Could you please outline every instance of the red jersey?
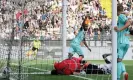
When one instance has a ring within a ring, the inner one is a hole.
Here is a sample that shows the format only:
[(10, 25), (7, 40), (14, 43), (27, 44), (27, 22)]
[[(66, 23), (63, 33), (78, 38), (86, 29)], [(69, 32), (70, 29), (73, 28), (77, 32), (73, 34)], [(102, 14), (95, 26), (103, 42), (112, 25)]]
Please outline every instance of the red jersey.
[(74, 73), (72, 72), (74, 72), (80, 68), (80, 61), (82, 61), (78, 58), (73, 57), (70, 59), (66, 59), (59, 63), (55, 63), (54, 66), (54, 67), (60, 75), (61, 74), (70, 75)]

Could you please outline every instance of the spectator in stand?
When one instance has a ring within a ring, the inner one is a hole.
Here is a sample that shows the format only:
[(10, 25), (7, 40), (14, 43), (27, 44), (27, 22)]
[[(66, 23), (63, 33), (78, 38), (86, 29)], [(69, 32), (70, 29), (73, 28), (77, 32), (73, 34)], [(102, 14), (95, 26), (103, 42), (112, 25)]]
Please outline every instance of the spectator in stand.
[[(39, 4), (33, 1), (32, 2), (27, 2), (26, 6), (25, 7), (24, 14), (22, 12), (18, 7), (20, 7), (18, 4), (16, 9), (15, 10), (14, 17), (14, 22), (18, 23), (18, 25), (14, 25), (14, 27), (18, 27), (17, 32), (14, 33), (19, 36), (20, 36), (19, 32), (21, 27), (26, 30), (23, 32), (30, 36), (36, 35), (34, 33), (35, 29), (39, 29), (39, 31), (45, 31), (47, 28), (47, 34), (43, 34), (45, 36), (43, 36), (44, 38), (49, 35), (48, 34), (48, 32), (51, 37), (49, 37), (50, 40), (53, 34), (58, 36), (59, 37), (54, 39), (60, 39), (58, 34), (61, 32), (62, 26), (62, 9), (61, 4), (62, 6), (62, 1), (60, 0), (52, 0), (44, 3), (43, 5), (39, 3)], [(102, 7), (99, 0), (66, 0), (68, 1), (67, 14), (67, 23), (66, 25), (68, 33), (70, 33), (69, 36), (73, 34), (74, 32), (79, 31), (79, 26), (81, 26), (84, 19), (86, 15), (88, 16), (86, 22), (91, 28), (92, 26), (91, 31), (88, 32), (88, 37), (91, 36), (93, 37), (93, 33), (99, 33), (100, 30), (100, 35), (103, 35), (111, 31), (107, 31), (103, 29), (105, 28), (103, 27), (108, 26), (109, 29), (107, 30), (110, 30), (111, 23), (111, 19), (107, 18), (108, 17), (103, 18), (103, 16), (106, 16), (106, 12), (104, 8), (102, 8)], [(123, 4), (124, 8), (124, 10), (131, 11), (128, 13), (132, 13), (131, 6), (131, 0), (117, 0), (118, 2)], [(4, 23), (6, 19), (7, 19), (5, 15), (8, 15), (8, 17), (12, 17), (11, 15), (7, 14), (3, 9), (2, 7), (1, 11), (4, 11), (1, 17), (0, 16), (1, 22), (3, 22)], [(98, 29), (96, 30), (94, 30), (96, 25)], [(2, 31), (0, 32), (4, 34), (4, 31), (0, 30)], [(8, 19), (8, 23), (6, 24), (10, 24)], [(24, 17), (22, 17), (22, 13), (23, 15)], [(104, 24), (102, 23), (106, 23), (106, 25)], [(12, 9), (10, 10), (14, 10), (15, 9)], [(16, 6), (16, 4), (13, 5)], [(5, 25), (3, 24), (2, 24), (3, 26)], [(33, 5), (31, 6), (28, 5)], [(104, 20), (105, 22), (102, 21)], [(101, 39), (100, 36), (99, 38)], [(24, 24), (24, 28), (23, 26)], [(101, 29), (102, 27), (102, 31)], [(70, 39), (69, 37), (68, 39)], [(34, 4), (35, 3), (37, 4)], [(31, 7), (33, 8), (30, 8)], [(54, 32), (56, 33), (53, 33)], [(6, 36), (5, 37), (6, 39)]]

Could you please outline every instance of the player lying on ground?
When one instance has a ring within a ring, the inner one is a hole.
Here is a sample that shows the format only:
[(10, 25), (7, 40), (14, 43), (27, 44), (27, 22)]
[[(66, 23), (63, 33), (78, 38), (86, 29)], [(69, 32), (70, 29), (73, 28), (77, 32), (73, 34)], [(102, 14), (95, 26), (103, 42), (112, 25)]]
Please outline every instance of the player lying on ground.
[(83, 70), (87, 73), (85, 74), (110, 74), (112, 69), (112, 66), (111, 61), (108, 60), (110, 59), (106, 58), (112, 54), (104, 54), (103, 57), (104, 61), (105, 59), (106, 64), (98, 64), (100, 65), (93, 64), (84, 60), (80, 62), (83, 64), (83, 68), (82, 66)]
[(85, 57), (84, 56), (83, 52), (81, 48), (81, 43), (85, 43), (84, 44), (88, 49), (90, 52), (91, 50), (88, 46), (85, 40), (85, 33), (88, 29), (88, 22), (86, 20), (87, 20), (87, 16), (86, 19), (84, 20), (80, 29), (78, 32), (78, 33), (74, 39), (72, 40), (70, 45), (68, 57), (70, 58), (75, 54), (73, 53), (77, 53), (81, 59)]
[(56, 75), (60, 74), (64, 75), (62, 74), (66, 75), (79, 74), (80, 74), (81, 71), (81, 73), (85, 71), (87, 75), (88, 74), (110, 74), (111, 72), (111, 67), (112, 69), (111, 65), (111, 61), (109, 61), (107, 57), (111, 55), (112, 54), (104, 54), (103, 57), (106, 63), (107, 64), (94, 65), (96, 64), (91, 64), (88, 62), (84, 60), (82, 60), (79, 58), (72, 57), (71, 59), (66, 59), (61, 62), (57, 63), (54, 64), (55, 71), (54, 69), (53, 71), (52, 69), (51, 74), (55, 75), (56, 73)]
[(39, 37), (38, 37), (31, 43), (32, 49), (27, 52), (26, 55), (28, 56), (32, 56), (30, 55), (36, 56), (37, 53), (39, 48), (40, 48), (41, 44), (40, 39), (39, 41)]
[(81, 65), (80, 67), (81, 59), (79, 58), (71, 57), (71, 59), (66, 59), (60, 62), (58, 62), (54, 63), (54, 67), (55, 69), (51, 71), (51, 74), (54, 75), (59, 75), (57, 74), (64, 75), (71, 75), (75, 73), (73, 72), (80, 72)]
[[(102, 64), (98, 65), (92, 64), (88, 62), (84, 61), (80, 62), (85, 66), (82, 67), (83, 69), (86, 73), (87, 74), (111, 74), (112, 70), (112, 66), (111, 61), (107, 58), (112, 55), (110, 54), (105, 54), (104, 53), (103, 58), (106, 63), (107, 64)], [(126, 77), (124, 72), (123, 75), (124, 80), (127, 80), (127, 75)]]
[(57, 74), (56, 75), (60, 74), (65, 75), (80, 74), (80, 73), (83, 74), (81, 73), (85, 71), (83, 71), (84, 69), (87, 74), (102, 74), (111, 73), (111, 62), (107, 59), (107, 55), (108, 56), (112, 54), (105, 54), (104, 56), (103, 54), (104, 61), (105, 59), (106, 64), (102, 65), (101, 63), (101, 65), (97, 65), (91, 64), (87, 62), (84, 60), (83, 61), (79, 58), (72, 57), (71, 59), (66, 59), (61, 62), (55, 63), (54, 66), (55, 69), (51, 71), (52, 76), (53, 75)]

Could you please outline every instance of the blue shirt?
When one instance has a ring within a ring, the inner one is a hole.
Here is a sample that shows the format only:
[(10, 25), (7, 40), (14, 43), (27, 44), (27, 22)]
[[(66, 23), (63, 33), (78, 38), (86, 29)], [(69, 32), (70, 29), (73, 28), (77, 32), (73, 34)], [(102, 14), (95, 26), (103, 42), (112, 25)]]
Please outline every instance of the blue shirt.
[(83, 40), (85, 37), (85, 33), (83, 29), (79, 30), (79, 31), (77, 35), (72, 41), (71, 43), (76, 43), (74, 44), (80, 45), (80, 44)]
[[(124, 35), (129, 33), (129, 29), (128, 28), (122, 31), (117, 32), (117, 43), (119, 44), (120, 43), (125, 44), (129, 44), (129, 37)], [(129, 19), (125, 16), (127, 15), (121, 14), (118, 16), (118, 23), (117, 24), (118, 28), (122, 28), (126, 23), (126, 21)]]
[(47, 14), (43, 14), (42, 16), (42, 20), (45, 20), (47, 18)]
[(24, 23), (21, 21), (19, 21), (18, 24), (19, 28), (24, 26)]

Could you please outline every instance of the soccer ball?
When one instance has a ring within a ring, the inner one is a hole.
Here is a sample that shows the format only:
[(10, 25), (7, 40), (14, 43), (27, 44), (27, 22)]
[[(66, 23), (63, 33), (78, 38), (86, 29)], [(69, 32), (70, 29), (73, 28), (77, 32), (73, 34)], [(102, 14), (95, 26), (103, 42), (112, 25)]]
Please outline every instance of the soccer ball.
[(81, 71), (80, 74), (81, 75), (86, 75), (86, 72), (85, 71)]
[(10, 67), (9, 70), (6, 66), (4, 69), (3, 67), (2, 74), (2, 78), (5, 78), (9, 75), (7, 74), (11, 72), (11, 71)]

